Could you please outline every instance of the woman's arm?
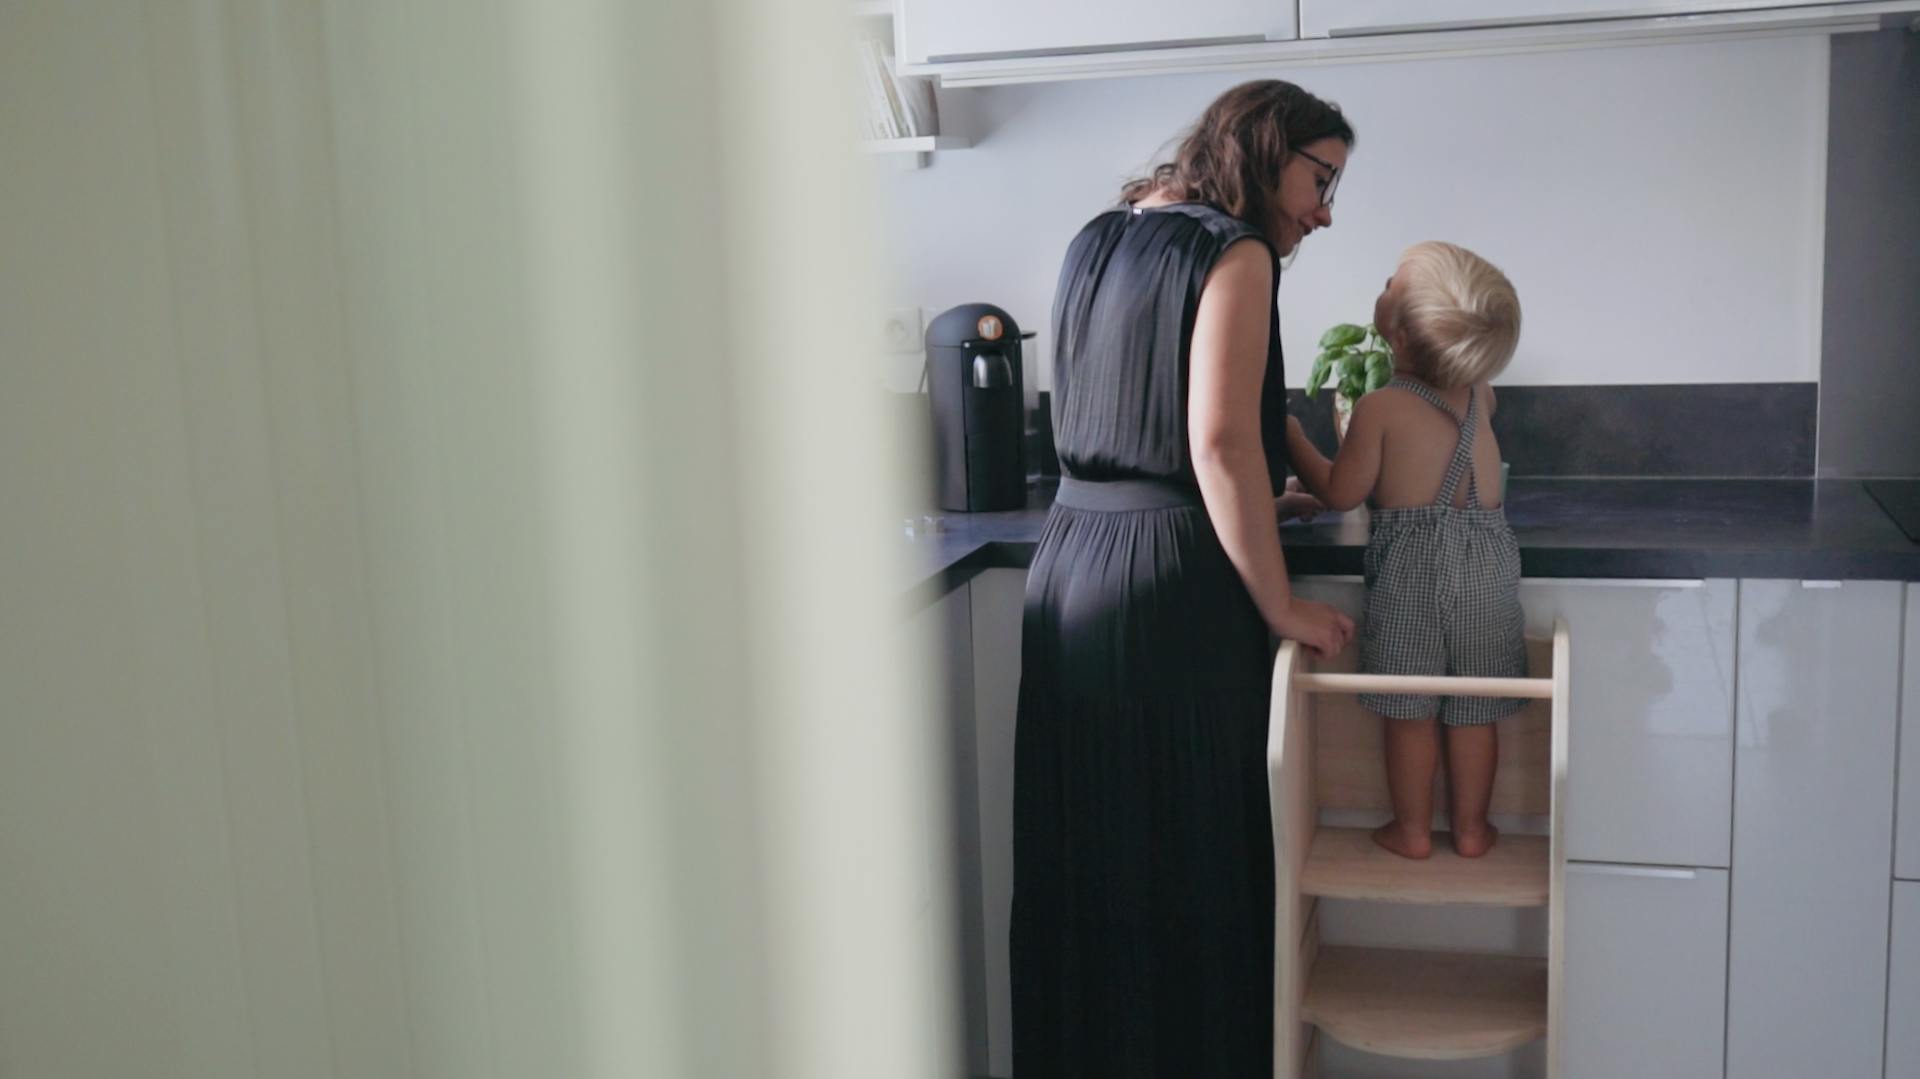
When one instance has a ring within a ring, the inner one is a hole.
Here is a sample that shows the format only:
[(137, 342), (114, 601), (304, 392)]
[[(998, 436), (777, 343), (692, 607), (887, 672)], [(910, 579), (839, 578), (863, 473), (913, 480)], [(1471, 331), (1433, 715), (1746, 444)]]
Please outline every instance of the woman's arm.
[(1329, 606), (1295, 598), (1291, 593), (1274, 512), (1274, 498), (1261, 438), (1259, 403), (1266, 362), (1269, 311), (1274, 289), (1271, 260), (1264, 246), (1245, 239), (1230, 246), (1209, 275), (1202, 292), (1191, 343), (1188, 419), (1190, 447), (1205, 507), (1228, 556), (1270, 628), (1279, 635), (1298, 640), (1322, 655), (1338, 652), (1352, 636), (1352, 621)]

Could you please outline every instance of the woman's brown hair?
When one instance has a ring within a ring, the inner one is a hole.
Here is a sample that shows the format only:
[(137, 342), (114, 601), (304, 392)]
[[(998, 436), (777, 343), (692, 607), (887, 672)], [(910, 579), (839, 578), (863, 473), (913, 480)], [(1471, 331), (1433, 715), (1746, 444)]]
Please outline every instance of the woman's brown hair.
[(1126, 183), (1120, 197), (1130, 205), (1158, 189), (1176, 201), (1205, 202), (1261, 229), (1268, 227), (1270, 202), (1278, 190), (1281, 169), (1298, 148), (1331, 136), (1350, 146), (1356, 141), (1353, 129), (1337, 107), (1286, 81), (1262, 80), (1237, 85), (1215, 99), (1181, 141), (1173, 159), (1154, 168), (1148, 176)]

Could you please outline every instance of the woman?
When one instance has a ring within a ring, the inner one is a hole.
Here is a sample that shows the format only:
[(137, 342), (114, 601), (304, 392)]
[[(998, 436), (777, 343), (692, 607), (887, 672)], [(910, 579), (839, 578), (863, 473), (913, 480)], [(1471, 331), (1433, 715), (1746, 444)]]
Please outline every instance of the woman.
[(1015, 1075), (1022, 1079), (1244, 1079), (1271, 1074), (1274, 874), (1264, 760), (1273, 633), (1325, 654), (1344, 648), (1354, 627), (1339, 611), (1291, 595), (1275, 514), (1285, 474), (1285, 398), (1276, 304), (1277, 260), (1330, 221), (1333, 192), (1355, 135), (1336, 108), (1283, 81), (1239, 85), (1211, 104), (1169, 163), (1123, 189), (1123, 207), (1095, 217), (1070, 245), (1056, 294), (1054, 403), (1063, 480), (1028, 578), (1016, 750), (1015, 885), (1011, 938)]

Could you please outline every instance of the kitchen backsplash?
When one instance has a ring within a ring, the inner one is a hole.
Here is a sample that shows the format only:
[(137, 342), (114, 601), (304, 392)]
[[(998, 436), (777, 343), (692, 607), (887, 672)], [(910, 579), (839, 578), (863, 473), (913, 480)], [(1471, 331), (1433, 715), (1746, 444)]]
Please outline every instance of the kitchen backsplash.
[[(1814, 473), (1818, 403), (1817, 383), (1724, 383), (1681, 385), (1517, 386), (1499, 388), (1493, 427), (1514, 476), (1603, 477), (1808, 477)], [(1298, 389), (1290, 392), (1290, 407), (1316, 443), (1329, 452), (1334, 446), (1330, 393), (1323, 392), (1310, 402)]]
[[(1515, 386), (1500, 388), (1493, 424), (1514, 477), (1802, 478), (1814, 475), (1818, 403), (1818, 384), (1807, 383), (1724, 383), (1691, 385)], [(1043, 392), (1029, 406), (1025, 447), (1028, 475), (1058, 476), (1059, 468), (1049, 416), (1049, 395)], [(931, 432), (925, 395), (890, 393), (888, 399), (900, 445), (914, 445), (931, 456)], [(1289, 410), (1301, 419), (1310, 438), (1329, 454), (1335, 450), (1330, 390), (1310, 401), (1298, 388), (1289, 392)], [(926, 490), (915, 492), (931, 501), (931, 465), (925, 466)]]

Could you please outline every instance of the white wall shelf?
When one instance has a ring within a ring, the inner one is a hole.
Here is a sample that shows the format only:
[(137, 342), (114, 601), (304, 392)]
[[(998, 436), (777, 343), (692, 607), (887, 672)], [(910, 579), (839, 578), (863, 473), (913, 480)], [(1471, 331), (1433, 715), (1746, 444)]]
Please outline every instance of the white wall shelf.
[[(933, 151), (967, 148), (968, 139), (950, 135), (934, 135), (891, 139), (865, 140), (858, 143), (859, 150), (865, 154), (886, 155), (903, 169), (925, 168)], [(863, 33), (871, 29), (863, 20), (886, 20), (890, 25), (896, 14), (896, 0), (847, 0), (847, 13), (853, 19), (863, 21)], [(907, 74), (896, 64), (895, 69), (900, 74)]]
[(939, 135), (883, 140), (865, 140), (858, 144), (863, 152), (876, 154), (893, 153), (928, 153), (938, 150), (966, 149), (970, 144), (965, 137), (951, 135)]
[(970, 145), (969, 140), (961, 136), (949, 135), (939, 135), (894, 139), (861, 141), (856, 145), (863, 154), (890, 156), (899, 162), (902, 167), (913, 169), (924, 167), (928, 162), (929, 156), (932, 152), (965, 149)]

